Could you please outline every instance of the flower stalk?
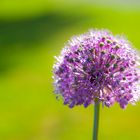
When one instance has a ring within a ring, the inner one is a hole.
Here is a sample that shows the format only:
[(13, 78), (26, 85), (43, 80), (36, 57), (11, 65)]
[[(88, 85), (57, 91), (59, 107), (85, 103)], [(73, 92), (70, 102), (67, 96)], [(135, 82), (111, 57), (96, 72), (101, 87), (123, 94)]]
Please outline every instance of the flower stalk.
[(99, 124), (99, 115), (100, 107), (100, 103), (97, 101), (95, 101), (94, 110), (94, 123), (93, 136), (93, 140), (98, 140), (98, 136)]

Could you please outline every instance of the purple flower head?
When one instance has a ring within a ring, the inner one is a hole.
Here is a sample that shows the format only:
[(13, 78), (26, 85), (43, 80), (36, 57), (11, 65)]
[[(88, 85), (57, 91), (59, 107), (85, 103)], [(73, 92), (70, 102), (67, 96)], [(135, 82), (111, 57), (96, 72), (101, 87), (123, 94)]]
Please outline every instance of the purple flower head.
[(83, 105), (86, 107), (91, 104), (98, 100), (100, 102), (104, 105), (108, 107), (112, 106), (115, 102), (119, 102), (121, 108), (125, 108), (128, 103), (134, 103), (138, 100), (140, 96), (139, 81), (140, 75), (138, 65), (139, 65), (138, 60), (139, 59), (135, 50), (131, 48), (131, 44), (126, 40), (121, 37), (113, 36), (110, 32), (102, 30), (101, 31), (97, 30), (92, 30), (85, 34), (78, 36), (73, 37), (68, 43), (62, 51), (60, 56), (55, 58), (58, 60), (54, 66), (54, 75), (55, 93), (62, 96), (64, 101), (64, 105), (69, 105), (70, 109), (76, 105)]

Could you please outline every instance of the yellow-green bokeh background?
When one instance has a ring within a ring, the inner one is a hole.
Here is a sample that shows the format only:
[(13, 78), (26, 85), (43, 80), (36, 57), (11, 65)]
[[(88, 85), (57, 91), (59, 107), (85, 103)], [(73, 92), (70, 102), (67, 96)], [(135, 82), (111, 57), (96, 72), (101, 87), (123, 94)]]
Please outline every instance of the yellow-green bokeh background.
[[(91, 28), (105, 28), (110, 30), (115, 34), (125, 34), (127, 38), (131, 41), (136, 48), (140, 50), (140, 2), (136, 0), (131, 1), (129, 0), (100, 0), (98, 1), (86, 0), (10, 0), (0, 0), (0, 140), (92, 140), (93, 112), (93, 107), (92, 105), (85, 109), (85, 108), (81, 106), (70, 109), (66, 106), (63, 105), (62, 101), (57, 101), (53, 93), (52, 78), (52, 66), (54, 62), (54, 56), (59, 54), (64, 44), (71, 36), (85, 32)], [(121, 110), (117, 104), (110, 109), (106, 108), (101, 109), (99, 137), (100, 140), (140, 140), (140, 102), (135, 106), (129, 105), (126, 110)]]

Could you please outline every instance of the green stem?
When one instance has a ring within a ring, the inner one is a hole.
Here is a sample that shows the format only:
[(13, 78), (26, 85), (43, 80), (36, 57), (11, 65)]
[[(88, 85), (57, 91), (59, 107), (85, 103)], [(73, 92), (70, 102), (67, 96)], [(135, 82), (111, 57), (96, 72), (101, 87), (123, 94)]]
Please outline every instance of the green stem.
[(97, 101), (96, 100), (94, 107), (94, 125), (93, 136), (93, 140), (98, 140), (98, 134), (99, 120), (99, 115), (100, 103)]

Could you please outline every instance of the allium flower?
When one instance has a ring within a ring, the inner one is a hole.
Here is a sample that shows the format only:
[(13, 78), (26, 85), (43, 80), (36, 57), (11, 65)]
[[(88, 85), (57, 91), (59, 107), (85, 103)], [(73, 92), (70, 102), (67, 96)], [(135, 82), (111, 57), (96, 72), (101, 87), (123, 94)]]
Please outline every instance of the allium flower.
[(121, 37), (113, 36), (110, 32), (102, 30), (100, 31), (96, 30), (92, 30), (85, 34), (78, 36), (73, 37), (68, 43), (62, 51), (61, 55), (55, 58), (58, 60), (54, 66), (54, 75), (56, 94), (62, 96), (64, 100), (64, 104), (67, 104), (71, 108), (77, 105), (81, 105), (83, 104), (86, 108), (90, 104), (94, 103), (96, 101), (103, 103), (103, 105), (109, 107), (115, 103), (115, 101), (119, 103), (121, 108), (125, 108), (128, 103), (134, 103), (138, 100), (140, 96), (139, 83), (139, 77), (140, 77), (138, 65), (138, 58), (137, 54), (135, 50), (131, 48), (131, 44), (126, 40)]

